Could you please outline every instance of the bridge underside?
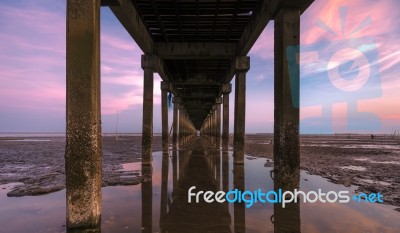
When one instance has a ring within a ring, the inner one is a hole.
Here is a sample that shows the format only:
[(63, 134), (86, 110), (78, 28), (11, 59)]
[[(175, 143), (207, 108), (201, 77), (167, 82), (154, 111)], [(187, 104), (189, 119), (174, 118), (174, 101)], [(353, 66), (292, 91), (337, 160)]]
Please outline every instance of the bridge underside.
[(163, 80), (171, 84), (170, 90), (175, 96), (181, 98), (179, 103), (188, 115), (195, 128), (200, 130), (208, 115), (213, 111), (212, 106), (216, 104), (216, 99), (222, 95), (221, 85), (230, 83), (236, 73), (235, 58), (239, 56), (246, 56), (249, 51), (269, 21), (273, 19), (281, 8), (297, 8), (301, 13), (311, 4), (313, 0), (303, 0), (299, 1), (285, 0), (262, 1), (252, 0), (241, 1), (233, 0), (179, 0), (175, 1), (145, 0), (130, 1), (126, 0), (103, 0), (102, 5), (109, 6), (119, 20), (146, 55), (154, 55), (158, 61), (160, 67), (156, 67)]
[[(299, 68), (296, 59), (300, 36), (300, 16), (311, 4), (314, 0), (178, 0), (174, 1), (156, 0), (67, 0), (67, 141), (66, 154), (67, 196), (67, 223), (69, 228), (95, 225), (99, 223), (101, 200), (101, 166), (100, 73), (100, 6), (108, 6), (143, 52), (141, 63), (144, 73), (142, 152), (143, 171), (151, 171), (152, 157), (153, 105), (153, 75), (156, 71), (162, 79), (162, 126), (163, 148), (168, 150), (167, 92), (174, 94), (173, 147), (198, 131), (215, 139), (215, 143), (219, 149), (221, 134), (223, 145), (227, 145), (229, 136), (229, 95), (232, 89), (230, 82), (235, 76), (234, 129), (234, 156), (236, 164), (243, 164), (244, 148), (245, 120), (246, 73), (250, 68), (250, 59), (247, 55), (251, 48), (270, 20), (274, 20), (275, 90), (275, 105), (274, 148), (275, 164), (282, 165), (282, 172), (291, 172), (299, 168), (299, 120), (298, 97)], [(286, 54), (289, 47), (294, 49), (292, 54)], [(87, 164), (92, 164), (91, 168), (87, 169)]]

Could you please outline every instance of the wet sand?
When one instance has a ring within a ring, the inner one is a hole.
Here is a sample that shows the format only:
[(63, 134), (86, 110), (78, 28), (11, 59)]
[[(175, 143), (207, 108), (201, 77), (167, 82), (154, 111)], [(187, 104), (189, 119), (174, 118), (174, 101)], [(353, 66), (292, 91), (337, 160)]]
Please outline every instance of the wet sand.
[[(301, 143), (301, 169), (315, 175), (319, 175), (326, 178), (335, 183), (347, 186), (354, 185), (358, 186), (357, 192), (381, 192), (384, 196), (384, 203), (393, 205), (400, 206), (400, 144), (400, 140), (381, 137), (370, 138), (366, 136), (325, 136), (302, 136)], [(8, 196), (40, 195), (61, 190), (65, 187), (64, 157), (65, 137), (2, 137), (0, 141), (0, 184), (21, 183), (8, 192)], [(105, 136), (102, 141), (103, 151), (103, 186), (128, 185), (137, 184), (141, 182), (140, 170), (123, 170), (122, 164), (140, 161), (141, 141), (141, 136), (122, 136), (117, 140), (111, 136)], [(272, 135), (264, 134), (246, 135), (246, 155), (251, 156), (268, 158), (267, 165), (271, 166), (273, 157)], [(153, 151), (161, 151), (161, 136), (154, 136)]]

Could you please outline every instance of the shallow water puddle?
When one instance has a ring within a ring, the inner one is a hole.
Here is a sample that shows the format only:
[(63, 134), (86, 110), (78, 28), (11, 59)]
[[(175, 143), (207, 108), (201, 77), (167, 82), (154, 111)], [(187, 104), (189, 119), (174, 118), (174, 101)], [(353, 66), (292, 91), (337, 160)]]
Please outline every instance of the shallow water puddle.
[[(272, 167), (264, 166), (266, 159), (251, 157), (246, 157), (243, 173), (238, 176), (234, 168), (232, 154), (210, 152), (205, 154), (203, 149), (190, 151), (171, 152), (169, 156), (164, 158), (161, 152), (153, 152), (153, 181), (139, 185), (106, 187), (102, 189), (103, 200), (102, 219), (102, 232), (215, 232), (219, 233), (228, 232), (280, 232), (276, 229), (295, 229), (302, 232), (397, 232), (400, 227), (400, 214), (392, 209), (396, 207), (381, 204), (352, 202), (344, 204), (335, 203), (325, 204), (320, 202), (312, 203), (299, 203), (296, 208), (288, 208), (283, 212), (277, 212), (277, 208), (272, 204), (255, 203), (250, 208), (226, 203), (188, 203), (187, 198), (188, 187), (196, 186), (197, 190), (207, 190), (216, 191), (233, 189), (235, 184), (241, 183), (247, 191), (260, 189), (267, 191), (275, 189), (270, 174)], [(0, 185), (0, 219), (2, 232), (66, 232), (65, 225), (65, 190), (42, 196), (10, 198), (5, 196), (12, 185)], [(321, 189), (326, 192), (331, 191), (341, 191), (348, 190), (352, 195), (357, 187), (346, 187), (332, 183), (321, 177), (308, 174), (302, 170), (300, 177), (300, 188), (303, 192)], [(127, 171), (141, 170), (141, 162), (124, 164), (123, 169)]]
[(126, 163), (122, 164), (122, 169), (120, 170), (125, 171), (140, 171), (141, 169), (141, 163), (139, 162), (134, 162), (130, 163)]
[(350, 165), (348, 166), (342, 166), (341, 169), (345, 169), (357, 171), (365, 171), (366, 169), (365, 167), (359, 166)]
[(17, 142), (49, 142), (52, 140), (48, 139), (8, 139), (4, 141)]

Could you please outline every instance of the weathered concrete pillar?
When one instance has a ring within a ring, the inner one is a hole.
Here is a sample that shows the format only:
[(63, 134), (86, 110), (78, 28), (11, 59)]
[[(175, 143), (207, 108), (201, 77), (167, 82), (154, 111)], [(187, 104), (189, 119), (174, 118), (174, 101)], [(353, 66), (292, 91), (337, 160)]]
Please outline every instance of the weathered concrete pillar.
[(209, 124), (209, 136), (211, 139), (212, 135), (212, 114), (210, 111), (209, 116), (209, 120), (208, 118)]
[(241, 57), (236, 57), (235, 62), (236, 77), (235, 82), (235, 110), (234, 115), (235, 113), (234, 126), (234, 163), (239, 164), (244, 163), (244, 155), (245, 133), (245, 124), (246, 106), (245, 108), (246, 100), (246, 73), (250, 67), (250, 58), (243, 56)]
[(102, 163), (101, 152), (100, 78), (100, 1), (92, 0), (85, 1), (75, 0), (67, 0), (66, 49), (66, 79), (67, 84), (66, 97), (66, 142), (65, 161), (66, 183), (66, 202), (67, 228), (95, 228), (100, 225), (101, 206)]
[(173, 99), (174, 106), (173, 111), (173, 147), (175, 148), (177, 147), (178, 129), (178, 100), (175, 96)]
[(161, 88), (161, 102), (162, 122), (162, 142), (163, 154), (168, 154), (168, 93), (170, 90), (169, 85), (170, 87), (169, 83), (162, 81), (160, 86)]
[(216, 104), (217, 104), (216, 107), (216, 133), (217, 141), (216, 141), (218, 149), (220, 147), (221, 137), (221, 109), (222, 99), (220, 96), (218, 99), (217, 97)]
[(186, 141), (186, 135), (187, 137), (186, 132), (187, 134), (186, 130), (187, 122), (186, 112), (184, 112), (183, 119), (184, 119), (184, 123), (182, 127), (183, 127), (183, 137), (185, 143)]
[(231, 91), (231, 84), (224, 84), (222, 85), (223, 103), (223, 131), (222, 136), (223, 144), (228, 144), (229, 138), (229, 95)]
[(178, 108), (179, 110), (179, 117), (178, 115), (179, 121), (178, 120), (179, 127), (178, 125), (179, 129), (178, 132), (179, 144), (182, 145), (183, 143), (183, 123), (184, 125), (183, 119), (183, 115), (184, 113), (183, 108), (180, 104)]
[(207, 118), (207, 133), (210, 138), (211, 135), (211, 119), (210, 121), (211, 117), (211, 113), (210, 112)]
[[(289, 68), (287, 49), (291, 46), (297, 46), (297, 52), (288, 55), (293, 56), (299, 56), (298, 47), (300, 40), (300, 13), (299, 9), (289, 8), (282, 8), (275, 17), (275, 44), (274, 48), (275, 62), (274, 91), (274, 102), (275, 106), (274, 117), (274, 165), (276, 165), (275, 176), (279, 178), (290, 187), (294, 187), (287, 182), (297, 182), (292, 176), (299, 174), (297, 171), (300, 166), (300, 151), (299, 128), (299, 64), (292, 64)], [(284, 177), (288, 177), (286, 183)]]
[(212, 121), (212, 139), (214, 146), (216, 143), (216, 105), (213, 105), (212, 110), (212, 119), (211, 117)]
[(151, 165), (152, 161), (152, 148), (153, 126), (153, 86), (154, 80), (153, 76), (154, 70), (154, 56), (148, 55), (142, 55), (141, 60), (141, 65), (144, 72), (143, 100), (143, 109), (142, 142), (142, 165), (146, 166)]

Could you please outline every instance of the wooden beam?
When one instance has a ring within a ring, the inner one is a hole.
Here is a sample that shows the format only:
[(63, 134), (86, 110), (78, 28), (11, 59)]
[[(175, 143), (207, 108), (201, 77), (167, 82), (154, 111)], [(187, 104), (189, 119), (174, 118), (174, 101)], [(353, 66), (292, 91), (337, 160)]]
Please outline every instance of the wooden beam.
[(137, 11), (133, 5), (130, 0), (118, 0), (119, 3), (118, 6), (114, 5), (111, 5), (110, 8), (114, 14), (138, 45), (145, 54), (151, 54), (153, 51), (153, 41), (146, 27), (140, 18)]
[(154, 54), (163, 59), (228, 59), (232, 58), (235, 54), (236, 50), (236, 43), (232, 43), (202, 42), (174, 42), (166, 43), (164, 42), (154, 43)]

